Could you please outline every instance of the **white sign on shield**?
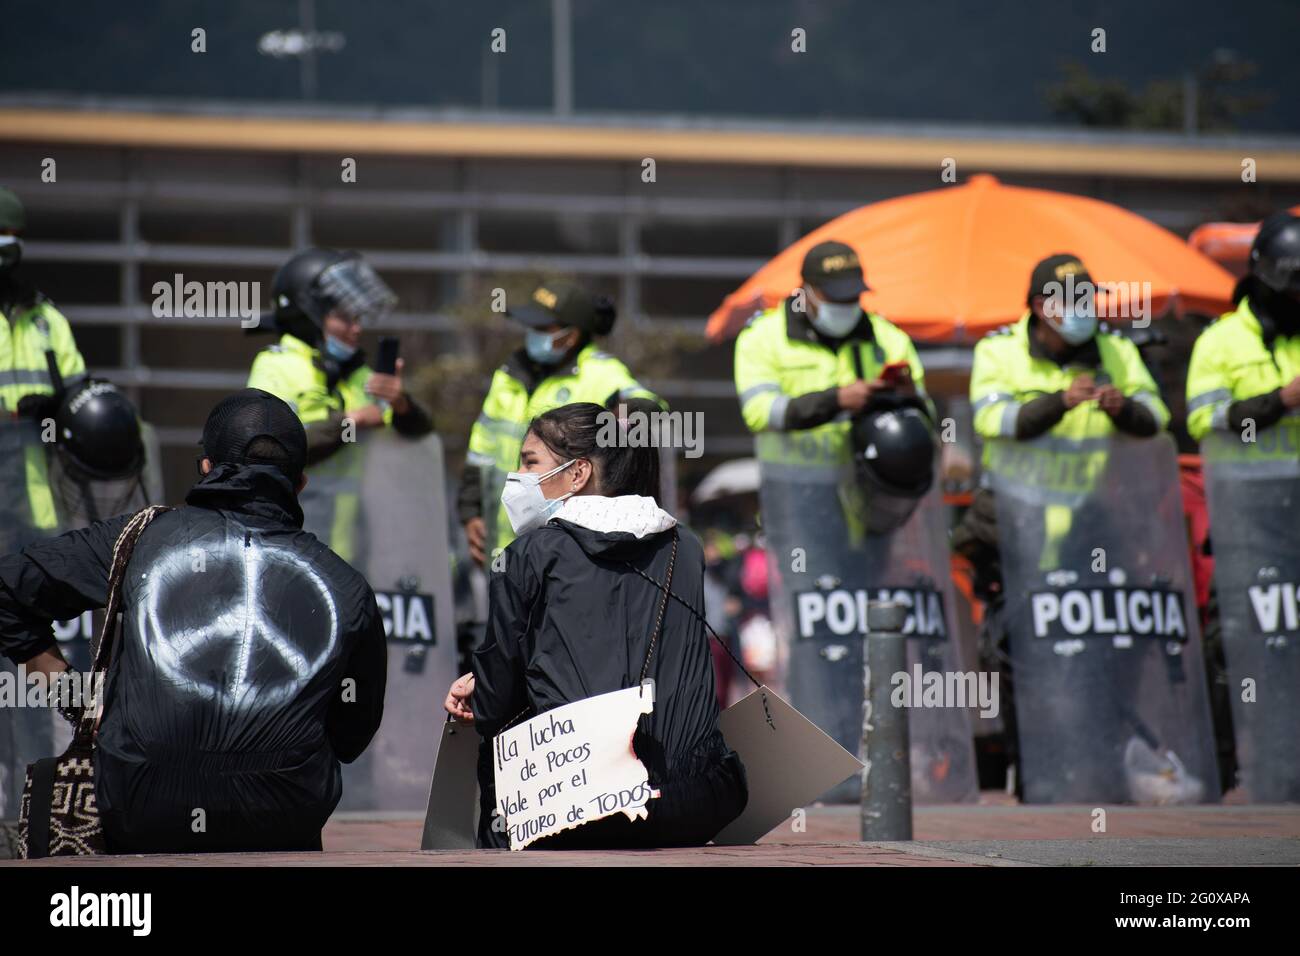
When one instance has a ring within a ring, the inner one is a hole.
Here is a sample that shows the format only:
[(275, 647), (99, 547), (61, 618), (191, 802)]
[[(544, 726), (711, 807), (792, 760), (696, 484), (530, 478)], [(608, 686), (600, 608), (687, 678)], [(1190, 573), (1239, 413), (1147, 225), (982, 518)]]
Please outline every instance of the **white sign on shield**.
[(652, 680), (641, 685), (593, 697), (556, 708), (497, 735), (492, 741), (497, 814), (504, 819), (512, 850), (520, 850), (536, 840), (621, 812), (633, 821), (648, 817), (647, 802), (660, 794), (649, 785), (647, 771), (633, 750), (632, 740), (640, 716), (653, 711), (654, 687)]

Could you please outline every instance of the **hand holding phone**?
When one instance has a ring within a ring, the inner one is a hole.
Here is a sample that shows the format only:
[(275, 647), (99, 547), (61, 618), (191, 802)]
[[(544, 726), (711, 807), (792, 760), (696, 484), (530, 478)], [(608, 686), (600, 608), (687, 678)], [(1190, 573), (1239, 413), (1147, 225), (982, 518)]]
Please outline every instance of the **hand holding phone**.
[(400, 377), (399, 338), (391, 336), (381, 338), (372, 375), (366, 384), (365, 391), (377, 400), (378, 406), (383, 410), (396, 406), (399, 402), (402, 392), (402, 383)]
[(880, 373), (880, 378), (886, 387), (895, 388), (906, 384), (910, 379), (910, 367), (906, 361), (898, 361), (886, 364)]
[(394, 336), (385, 336), (380, 339), (377, 358), (374, 368), (374, 372), (385, 375), (394, 375), (396, 371), (396, 365), (400, 349), (400, 339)]

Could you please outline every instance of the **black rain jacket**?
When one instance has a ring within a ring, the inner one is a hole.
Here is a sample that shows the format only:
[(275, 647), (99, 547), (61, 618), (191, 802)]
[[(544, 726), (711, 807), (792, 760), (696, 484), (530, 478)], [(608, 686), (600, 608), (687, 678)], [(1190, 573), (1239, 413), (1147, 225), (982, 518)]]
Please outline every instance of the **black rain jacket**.
[[(303, 515), (289, 480), (271, 467), (220, 464), (188, 493), (186, 506), (159, 514), (140, 537), (125, 574), (120, 648), (109, 671), (96, 755), (97, 798), (109, 847), (114, 852), (180, 852), (320, 849), (320, 830), (341, 797), (340, 761), (352, 762), (364, 751), (381, 722), (386, 679), (386, 641), (374, 595), (364, 578), (302, 527)], [(0, 558), (0, 651), (17, 663), (55, 646), (50, 624), (105, 605), (114, 542), (130, 516), (124, 515), (29, 546), (21, 553)]]
[[(679, 527), (638, 538), (629, 532), (600, 533), (559, 518), (516, 539), (503, 553), (504, 570), (490, 572), (488, 629), (483, 643), (473, 654), (475, 689), (471, 705), (483, 741), (478, 762), (481, 800), (479, 846), (508, 847), (508, 835), (491, 827), (495, 799), (490, 739), (505, 727), (567, 703), (637, 685), (648, 650), (663, 591), (628, 568), (626, 561), (661, 583), (665, 581), (674, 532), (680, 536), (671, 591), (702, 614), (704, 577), (703, 547), (694, 535)], [(728, 748), (718, 728), (719, 711), (709, 639), (699, 618), (670, 598), (647, 675), (656, 682), (653, 713), (642, 717), (633, 744), (661, 797), (648, 802), (648, 820), (630, 821), (620, 813), (533, 843), (536, 849), (704, 845), (743, 811), (749, 794), (740, 756)]]

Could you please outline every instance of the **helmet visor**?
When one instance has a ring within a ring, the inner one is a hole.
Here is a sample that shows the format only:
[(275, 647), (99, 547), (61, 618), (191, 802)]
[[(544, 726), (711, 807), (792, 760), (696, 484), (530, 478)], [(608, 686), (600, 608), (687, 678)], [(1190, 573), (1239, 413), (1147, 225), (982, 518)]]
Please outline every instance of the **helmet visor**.
[(323, 271), (317, 281), (320, 297), (328, 306), (328, 311), (333, 311), (350, 320), (361, 322), (374, 321), (381, 318), (395, 307), (398, 298), (367, 262), (359, 257), (350, 257), (330, 266)]

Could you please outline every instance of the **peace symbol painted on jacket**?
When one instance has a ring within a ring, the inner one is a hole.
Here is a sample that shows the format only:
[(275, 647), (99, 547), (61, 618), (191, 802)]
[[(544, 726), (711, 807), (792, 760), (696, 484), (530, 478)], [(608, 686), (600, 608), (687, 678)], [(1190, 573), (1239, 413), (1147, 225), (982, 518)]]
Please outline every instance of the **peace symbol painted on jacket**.
[(299, 553), (233, 535), (215, 547), (177, 546), (161, 553), (146, 570), (136, 595), (136, 636), (151, 661), (175, 690), (238, 709), (259, 709), (282, 704), (299, 694), (329, 659), (339, 639), (339, 613), (327, 583)]

